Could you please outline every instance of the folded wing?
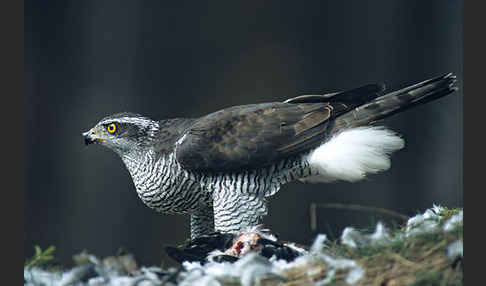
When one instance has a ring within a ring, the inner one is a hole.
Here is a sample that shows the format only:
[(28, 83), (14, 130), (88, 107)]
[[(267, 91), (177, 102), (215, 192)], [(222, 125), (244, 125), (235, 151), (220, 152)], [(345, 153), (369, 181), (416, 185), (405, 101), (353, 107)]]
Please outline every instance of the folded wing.
[(188, 129), (178, 142), (176, 146), (176, 157), (178, 161), (184, 168), (217, 172), (222, 171), (231, 171), (256, 168), (266, 166), (276, 162), (286, 157), (293, 156), (318, 146), (325, 140), (325, 132), (331, 119), (360, 105), (376, 97), (383, 91), (384, 87), (380, 85), (368, 85), (363, 87), (344, 92), (324, 95), (306, 95), (290, 99), (285, 102), (280, 102), (235, 106), (215, 112), (199, 119)]

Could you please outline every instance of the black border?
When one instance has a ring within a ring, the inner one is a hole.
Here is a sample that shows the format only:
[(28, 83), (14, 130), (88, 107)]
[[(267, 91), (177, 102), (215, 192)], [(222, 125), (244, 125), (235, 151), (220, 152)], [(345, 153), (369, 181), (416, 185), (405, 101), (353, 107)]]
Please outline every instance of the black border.
[(464, 19), (463, 25), (464, 43), (463, 51), (464, 55), (463, 73), (464, 81), (463, 85), (464, 103), (464, 169), (464, 205), (468, 205), (467, 216), (468, 224), (467, 237), (467, 249), (472, 249), (467, 254), (468, 265), (467, 277), (465, 285), (472, 285), (479, 281), (483, 280), (483, 268), (485, 241), (483, 234), (485, 216), (483, 212), (485, 200), (481, 199), (484, 193), (484, 166), (479, 162), (486, 158), (484, 151), (484, 142), (481, 138), (484, 129), (482, 116), (485, 111), (482, 102), (485, 96), (484, 89), (480, 86), (484, 81), (484, 55), (486, 48), (483, 38), (484, 32), (484, 8), (479, 5), (473, 5), (481, 2), (468, 1), (466, 6), (463, 3)]
[[(1, 192), (3, 196), (0, 200), (2, 206), (0, 214), (3, 222), (2, 229), (2, 249), (6, 267), (12, 267), (13, 272), (4, 269), (4, 273), (14, 273), (17, 264), (8, 262), (18, 260), (18, 252), (20, 248), (24, 252), (22, 241), (15, 235), (23, 224), (24, 218), (24, 93), (24, 0), (19, 1), (3, 1), (0, 9), (2, 13), (1, 18), (2, 36), (1, 46), (2, 62), (1, 66), (2, 72), (1, 91), (2, 122), (4, 122), (2, 129), (2, 161), (4, 165)], [(4, 281), (9, 281), (9, 278), (4, 278)]]

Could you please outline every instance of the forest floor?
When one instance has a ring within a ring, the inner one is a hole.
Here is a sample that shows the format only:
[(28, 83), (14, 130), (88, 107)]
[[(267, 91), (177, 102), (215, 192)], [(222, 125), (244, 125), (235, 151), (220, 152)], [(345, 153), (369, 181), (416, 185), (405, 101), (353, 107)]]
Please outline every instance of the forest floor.
[(93, 255), (86, 253), (77, 254), (74, 259), (77, 266), (67, 269), (49, 264), (54, 257), (55, 247), (44, 250), (36, 247), (36, 254), (24, 263), (24, 285), (289, 285), (375, 285), (379, 286), (404, 285), (463, 285), (463, 209), (449, 209), (435, 206), (409, 219), (405, 225), (390, 230), (378, 223), (374, 231), (359, 231), (352, 228), (346, 228), (340, 238), (335, 240), (328, 240), (325, 235), (319, 235), (309, 250), (291, 262), (273, 259), (268, 259), (257, 254), (249, 254), (232, 263), (211, 262), (203, 265), (199, 263), (183, 263), (179, 268), (143, 267), (138, 266), (133, 255), (126, 253), (100, 259)]

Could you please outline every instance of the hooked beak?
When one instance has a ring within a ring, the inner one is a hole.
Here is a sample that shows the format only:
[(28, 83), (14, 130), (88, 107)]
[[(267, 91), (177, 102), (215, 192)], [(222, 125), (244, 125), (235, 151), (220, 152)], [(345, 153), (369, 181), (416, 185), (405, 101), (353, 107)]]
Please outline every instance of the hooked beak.
[(82, 133), (83, 138), (84, 136), (84, 141), (85, 145), (93, 144), (94, 143), (98, 143), (99, 139), (95, 137), (95, 134), (93, 130), (92, 129), (86, 132)]

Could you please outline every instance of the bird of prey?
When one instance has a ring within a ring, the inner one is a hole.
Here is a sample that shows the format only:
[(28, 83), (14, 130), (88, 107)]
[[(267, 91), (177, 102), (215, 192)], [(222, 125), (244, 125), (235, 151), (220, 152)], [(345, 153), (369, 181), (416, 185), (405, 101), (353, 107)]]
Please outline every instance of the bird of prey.
[(263, 216), (267, 214), (267, 199), (276, 193), (282, 185), (297, 180), (307, 183), (329, 182), (339, 180), (353, 182), (363, 179), (368, 175), (387, 170), (390, 166), (390, 154), (404, 147), (404, 140), (396, 133), (375, 123), (380, 120), (407, 109), (442, 97), (456, 90), (454, 74), (447, 74), (385, 94), (384, 84), (371, 84), (345, 91), (319, 95), (303, 95), (280, 102), (263, 103), (229, 107), (199, 118), (179, 118), (155, 120), (133, 113), (120, 113), (108, 116), (99, 121), (93, 128), (83, 133), (85, 145), (96, 143), (109, 148), (120, 156), (131, 176), (139, 198), (149, 207), (161, 213), (190, 214), (191, 240), (212, 232), (236, 233), (260, 224)]

